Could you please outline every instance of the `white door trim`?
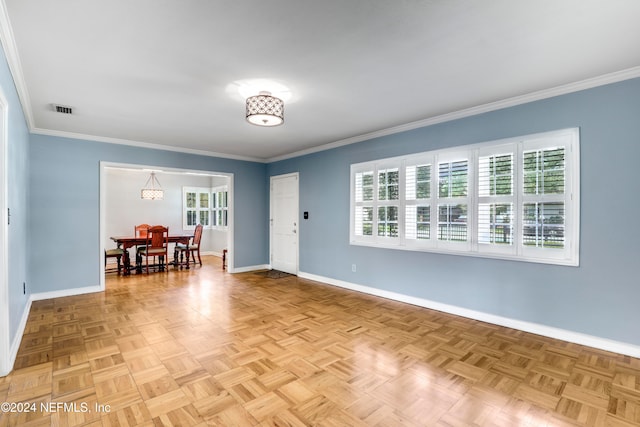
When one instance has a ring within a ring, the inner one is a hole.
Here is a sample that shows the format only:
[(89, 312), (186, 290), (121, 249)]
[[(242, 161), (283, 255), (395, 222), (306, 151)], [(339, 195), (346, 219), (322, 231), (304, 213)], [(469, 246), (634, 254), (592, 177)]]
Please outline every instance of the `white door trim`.
[[(283, 179), (295, 177), (297, 182), (296, 201), (296, 218), (299, 218), (299, 172), (294, 172), (288, 174), (278, 175), (270, 177), (270, 199), (269, 236), (270, 249), (269, 252), (269, 264), (272, 269), (273, 267), (272, 261), (273, 259), (274, 237), (274, 230), (273, 223), (275, 212), (274, 214), (273, 193), (273, 184), (275, 179)], [(297, 274), (299, 270), (299, 219), (296, 220), (295, 243), (295, 274)]]
[(8, 221), (9, 217), (7, 200), (8, 194), (7, 156), (8, 136), (8, 104), (2, 91), (0, 88), (0, 211), (0, 299), (0, 376), (5, 376), (12, 370), (11, 356), (9, 303), (8, 280)]
[(128, 169), (132, 168), (137, 169), (157, 169), (179, 173), (190, 173), (222, 175), (228, 177), (228, 207), (230, 214), (228, 218), (227, 231), (227, 270), (230, 274), (235, 272), (234, 263), (234, 211), (234, 174), (212, 171), (186, 169), (160, 166), (132, 164), (116, 162), (100, 161), (99, 169), (100, 181), (99, 234), (99, 243), (98, 252), (100, 271), (100, 280), (99, 287), (101, 291), (105, 291), (105, 275), (103, 243), (106, 239), (106, 216), (107, 212), (106, 201), (106, 195), (107, 175), (105, 170), (107, 167)]

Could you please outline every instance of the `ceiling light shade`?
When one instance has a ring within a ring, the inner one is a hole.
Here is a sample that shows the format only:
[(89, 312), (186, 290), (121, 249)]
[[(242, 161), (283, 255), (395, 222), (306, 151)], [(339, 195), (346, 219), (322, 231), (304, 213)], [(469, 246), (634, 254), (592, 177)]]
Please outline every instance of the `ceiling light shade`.
[(258, 95), (250, 97), (246, 99), (246, 119), (249, 123), (260, 126), (274, 126), (281, 125), (284, 121), (284, 102), (279, 98), (272, 96), (270, 92), (262, 91)]
[(150, 176), (145, 184), (144, 188), (141, 191), (141, 198), (147, 200), (163, 200), (164, 192), (161, 188), (160, 184), (155, 175), (155, 172), (151, 172)]

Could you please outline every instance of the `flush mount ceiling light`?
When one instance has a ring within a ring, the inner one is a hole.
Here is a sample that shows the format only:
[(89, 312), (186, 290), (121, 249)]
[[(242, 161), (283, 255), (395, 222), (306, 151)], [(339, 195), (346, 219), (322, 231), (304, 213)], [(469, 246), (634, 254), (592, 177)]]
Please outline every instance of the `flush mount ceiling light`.
[[(164, 191), (161, 188), (160, 184), (155, 175), (155, 172), (151, 172), (150, 176), (145, 184), (143, 189), (141, 191), (141, 198), (147, 200), (163, 200)], [(149, 184), (151, 185), (149, 188)]]
[(246, 98), (246, 119), (249, 123), (260, 126), (276, 126), (281, 125), (284, 121), (284, 102), (279, 98), (272, 96), (270, 92), (266, 91), (262, 91), (257, 95)]

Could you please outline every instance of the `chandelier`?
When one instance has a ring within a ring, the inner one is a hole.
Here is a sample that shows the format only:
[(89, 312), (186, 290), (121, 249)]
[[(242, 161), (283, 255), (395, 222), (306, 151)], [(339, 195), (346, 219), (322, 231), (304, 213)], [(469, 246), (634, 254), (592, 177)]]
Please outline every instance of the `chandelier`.
[(160, 186), (159, 182), (155, 175), (155, 172), (151, 172), (150, 176), (146, 182), (143, 189), (141, 191), (141, 199), (150, 200), (163, 200), (164, 192)]
[(279, 98), (272, 96), (270, 92), (266, 91), (261, 91), (258, 95), (252, 96), (246, 99), (246, 119), (249, 123), (260, 126), (266, 126), (268, 127), (281, 125), (284, 121), (284, 102)]

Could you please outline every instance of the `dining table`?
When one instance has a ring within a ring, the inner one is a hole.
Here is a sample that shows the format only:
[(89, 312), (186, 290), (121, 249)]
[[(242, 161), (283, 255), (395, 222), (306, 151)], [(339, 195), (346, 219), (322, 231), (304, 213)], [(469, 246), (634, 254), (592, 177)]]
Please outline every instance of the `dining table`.
[[(122, 248), (124, 251), (123, 259), (124, 275), (130, 275), (132, 268), (128, 248), (147, 245), (147, 237), (138, 237), (128, 235), (130, 236), (113, 236), (109, 238), (115, 242), (118, 248)], [(183, 234), (179, 235), (168, 235), (168, 243), (180, 243), (188, 245), (193, 235), (191, 234)], [(175, 256), (175, 251), (174, 253), (174, 259), (172, 263), (174, 266), (178, 266), (178, 261)], [(136, 265), (136, 272), (141, 274), (142, 270), (140, 265)], [(185, 268), (189, 270), (189, 263), (187, 263)], [(170, 263), (166, 262), (167, 266)]]

